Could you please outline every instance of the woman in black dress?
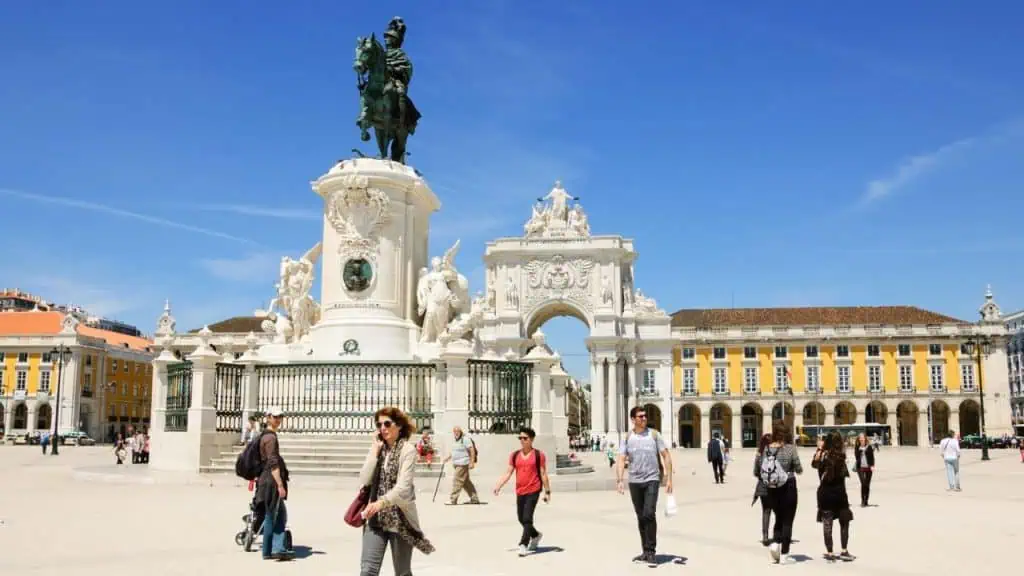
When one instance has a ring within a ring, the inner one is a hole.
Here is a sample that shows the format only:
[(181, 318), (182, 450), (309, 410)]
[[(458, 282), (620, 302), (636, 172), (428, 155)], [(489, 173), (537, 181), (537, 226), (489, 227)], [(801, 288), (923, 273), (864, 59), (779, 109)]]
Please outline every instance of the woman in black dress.
[[(843, 437), (837, 432), (833, 432), (823, 441), (819, 440), (818, 448), (812, 461), (812, 467), (817, 469), (820, 481), (817, 493), (817, 503), (818, 507), (817, 520), (822, 523), (826, 550), (825, 559), (831, 561), (838, 559), (851, 562), (854, 558), (848, 551), (849, 527), (853, 517), (849, 504), (845, 483), (849, 473), (845, 455)], [(833, 554), (833, 539), (832, 534), (833, 522), (839, 520), (841, 535), (841, 553), (837, 556)]]

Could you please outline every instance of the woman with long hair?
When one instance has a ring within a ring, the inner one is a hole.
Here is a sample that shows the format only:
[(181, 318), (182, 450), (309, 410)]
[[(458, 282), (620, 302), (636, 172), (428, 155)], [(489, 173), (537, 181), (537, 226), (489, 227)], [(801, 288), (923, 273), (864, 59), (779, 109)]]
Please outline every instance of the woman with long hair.
[(865, 434), (862, 433), (858, 435), (855, 447), (855, 465), (860, 483), (861, 487), (861, 507), (867, 507), (869, 502), (871, 480), (872, 480), (875, 463), (875, 450), (868, 440)]
[(416, 447), (409, 439), (416, 429), (407, 415), (395, 406), (378, 409), (374, 419), (378, 432), (360, 473), (361, 485), (370, 487), (369, 502), (364, 510), (364, 515), (367, 520), (363, 530), (360, 576), (379, 576), (386, 548), (390, 545), (395, 576), (411, 576), (411, 559), (414, 548), (426, 554), (433, 553), (434, 547), (421, 531), (415, 501), (414, 475), (417, 457)]
[(803, 470), (796, 447), (794, 446), (790, 429), (781, 419), (773, 424), (771, 441), (761, 456), (760, 477), (766, 484), (768, 505), (775, 517), (772, 542), (769, 547), (770, 557), (775, 564), (784, 561), (788, 564), (794, 562), (789, 555), (793, 525), (798, 504), (798, 495), (796, 475), (802, 474)]
[[(842, 435), (834, 430), (824, 441), (819, 440), (818, 448), (812, 461), (812, 467), (817, 469), (820, 481), (817, 493), (817, 520), (822, 523), (826, 552), (824, 556), (827, 561), (834, 561), (838, 558), (845, 561), (851, 561), (855, 558), (848, 552), (849, 534), (849, 527), (853, 517), (846, 490), (845, 481), (849, 474)], [(837, 556), (833, 554), (833, 541), (832, 530), (835, 519), (839, 521), (841, 536), (841, 553)]]
[(770, 503), (767, 498), (767, 485), (760, 479), (761, 461), (765, 450), (771, 443), (771, 434), (766, 433), (761, 438), (759, 442), (758, 451), (755, 456), (753, 474), (757, 480), (755, 488), (754, 500), (760, 499), (762, 511), (762, 545), (766, 547), (770, 545), (769, 532), (771, 513)]

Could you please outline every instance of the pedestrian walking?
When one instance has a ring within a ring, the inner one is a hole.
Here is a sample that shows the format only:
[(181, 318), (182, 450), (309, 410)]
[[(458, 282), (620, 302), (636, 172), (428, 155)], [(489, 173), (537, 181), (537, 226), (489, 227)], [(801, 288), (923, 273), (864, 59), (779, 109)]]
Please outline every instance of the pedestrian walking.
[(961, 491), (959, 471), (959, 466), (961, 450), (959, 443), (952, 430), (947, 432), (947, 437), (940, 442), (940, 453), (943, 458), (947, 475), (948, 491)]
[(542, 535), (536, 528), (534, 522), (534, 514), (543, 489), (543, 499), (545, 503), (549, 502), (551, 496), (550, 483), (546, 468), (546, 457), (543, 452), (534, 448), (533, 444), (536, 434), (531, 427), (521, 427), (518, 436), (521, 448), (511, 453), (507, 471), (494, 488), (494, 495), (499, 496), (501, 489), (515, 473), (517, 518), (522, 527), (522, 532), (518, 548), (519, 556), (525, 556), (536, 551)]
[(122, 434), (118, 433), (115, 442), (114, 447), (114, 451), (117, 465), (122, 465), (124, 460), (126, 456), (125, 445), (124, 440)]
[(664, 480), (667, 494), (673, 493), (671, 456), (660, 433), (647, 427), (647, 414), (642, 407), (633, 407), (629, 412), (634, 426), (621, 443), (616, 471), (617, 481), (617, 491), (622, 495), (625, 491), (625, 483), (626, 463), (628, 458), (628, 477), (629, 491), (638, 523), (642, 552), (632, 560), (656, 567), (657, 524), (656, 519), (658, 492), (660, 484)]
[(40, 437), (41, 450), (43, 455), (46, 455), (49, 442), (50, 442), (50, 435), (48, 431), (44, 431)]
[[(819, 439), (817, 450), (812, 461), (812, 467), (817, 469), (820, 482), (817, 492), (817, 521), (822, 523), (825, 548), (824, 558), (829, 561), (841, 560), (850, 561), (855, 559), (848, 550), (850, 524), (853, 519), (845, 484), (845, 480), (849, 475), (845, 454), (843, 437), (838, 431), (832, 431), (825, 440)], [(839, 521), (841, 550), (839, 556), (833, 555), (833, 523)]]
[(771, 442), (765, 450), (760, 463), (760, 478), (766, 483), (769, 506), (775, 518), (772, 541), (769, 550), (772, 561), (777, 564), (781, 562), (792, 563), (792, 559), (789, 554), (792, 537), (792, 529), (798, 503), (798, 495), (796, 475), (803, 472), (802, 466), (788, 427), (784, 421), (777, 421), (773, 426)]
[(870, 488), (875, 464), (875, 447), (868, 440), (865, 434), (862, 433), (857, 436), (857, 443), (855, 449), (855, 465), (860, 483), (861, 487), (861, 507), (867, 507), (869, 504)]
[(288, 496), (288, 487), (289, 475), (287, 466), (280, 452), (277, 432), (283, 421), (284, 414), (282, 408), (274, 407), (269, 410), (267, 416), (267, 431), (259, 437), (259, 448), (262, 471), (256, 485), (256, 501), (263, 506), (265, 513), (263, 524), (262, 555), (263, 559), (273, 559), (281, 561), (291, 560), (295, 554), (286, 545), (285, 531), (287, 522), (287, 509), (285, 502)]
[(450, 497), (450, 504), (454, 505), (458, 503), (458, 498), (464, 489), (469, 496), (471, 505), (480, 503), (476, 488), (470, 477), (470, 472), (475, 466), (477, 458), (476, 446), (472, 439), (464, 433), (461, 427), (456, 426), (453, 430), (453, 442), (448, 456), (444, 462), (451, 461), (454, 469), (452, 489)]
[(707, 448), (707, 460), (712, 466), (715, 483), (720, 484), (724, 482), (724, 460), (725, 456), (724, 445), (721, 440), (718, 432), (716, 432), (708, 443)]
[(755, 501), (759, 499), (761, 503), (762, 515), (762, 545), (766, 547), (771, 544), (769, 533), (771, 514), (770, 504), (767, 498), (767, 486), (760, 476), (761, 464), (761, 460), (766, 449), (771, 442), (771, 434), (764, 434), (759, 441), (758, 451), (754, 459), (754, 463), (753, 474), (756, 479), (754, 498)]
[(403, 411), (396, 407), (384, 407), (375, 412), (375, 421), (378, 433), (360, 472), (360, 481), (363, 486), (369, 486), (369, 500), (363, 512), (367, 521), (363, 528), (359, 576), (379, 576), (386, 548), (390, 547), (395, 576), (412, 576), (411, 559), (414, 548), (428, 555), (434, 551), (434, 547), (421, 531), (415, 499), (414, 479), (418, 452), (409, 438), (415, 433), (415, 425)]

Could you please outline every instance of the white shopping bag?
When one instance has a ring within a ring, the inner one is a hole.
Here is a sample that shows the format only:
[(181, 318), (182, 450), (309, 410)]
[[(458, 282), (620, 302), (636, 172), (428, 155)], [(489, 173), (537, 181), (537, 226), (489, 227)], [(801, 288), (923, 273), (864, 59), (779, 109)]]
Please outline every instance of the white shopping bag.
[(677, 514), (678, 510), (677, 503), (675, 498), (673, 494), (667, 494), (665, 500), (665, 506), (664, 513), (667, 518), (673, 517)]

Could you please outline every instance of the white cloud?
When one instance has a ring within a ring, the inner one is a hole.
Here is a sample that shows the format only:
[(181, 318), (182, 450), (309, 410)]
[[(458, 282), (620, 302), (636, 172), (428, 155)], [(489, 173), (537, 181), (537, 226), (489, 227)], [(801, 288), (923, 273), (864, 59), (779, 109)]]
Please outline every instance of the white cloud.
[(320, 221), (323, 217), (321, 211), (297, 208), (270, 207), (255, 205), (229, 204), (210, 204), (208, 205), (192, 205), (188, 207), (199, 211), (216, 212), (224, 212), (247, 216), (264, 217), (280, 219), (286, 219)]
[(240, 258), (205, 258), (198, 261), (199, 266), (213, 276), (224, 280), (236, 282), (265, 282), (269, 286), (273, 285), (281, 256), (277, 254), (268, 252), (250, 253)]
[(862, 203), (870, 203), (880, 200), (905, 187), (939, 167), (942, 163), (976, 145), (980, 139), (976, 137), (970, 137), (943, 146), (933, 151), (911, 157), (900, 162), (890, 174), (884, 177), (873, 180), (868, 183), (862, 198)]
[(27, 277), (25, 289), (58, 304), (68, 304), (82, 307), (91, 314), (107, 318), (115, 318), (119, 315), (138, 309), (148, 303), (147, 299), (138, 289), (126, 291), (123, 285), (116, 290), (106, 287), (91, 285), (74, 278), (52, 275), (37, 275)]
[(37, 202), (63, 206), (96, 212), (137, 220), (160, 226), (177, 229), (241, 243), (259, 246), (260, 244), (253, 240), (210, 229), (204, 228), (149, 215), (125, 210), (102, 204), (62, 197), (37, 194), (14, 190), (0, 188), (0, 194)]

